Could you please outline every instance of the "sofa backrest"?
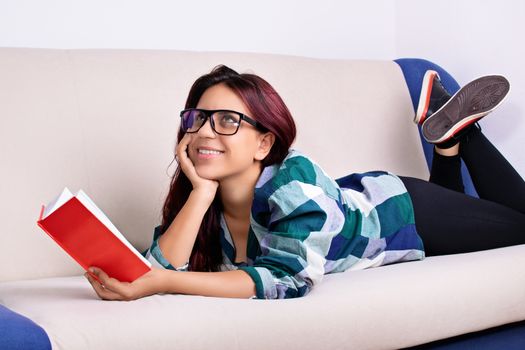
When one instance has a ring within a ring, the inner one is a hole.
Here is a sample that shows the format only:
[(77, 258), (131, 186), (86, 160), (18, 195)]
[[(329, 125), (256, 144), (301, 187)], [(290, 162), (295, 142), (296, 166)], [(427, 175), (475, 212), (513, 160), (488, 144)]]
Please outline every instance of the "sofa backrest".
[(393, 61), (328, 60), (266, 54), (133, 50), (70, 50), (1, 48), (0, 53), (0, 158), (1, 162), (0, 247), (0, 281), (73, 275), (83, 270), (36, 225), (41, 206), (51, 200), (66, 186), (74, 192), (82, 188), (140, 252), (150, 245), (154, 227), (161, 222), (161, 210), (176, 163), (172, 163), (180, 112), (192, 82), (219, 64), (225, 64), (240, 72), (250, 72), (260, 75), (276, 87), (297, 121), (298, 135), (294, 147), (308, 154), (335, 178), (354, 172), (381, 169), (403, 175), (426, 178), (428, 173), (417, 129), (412, 122), (414, 112), (401, 70)]

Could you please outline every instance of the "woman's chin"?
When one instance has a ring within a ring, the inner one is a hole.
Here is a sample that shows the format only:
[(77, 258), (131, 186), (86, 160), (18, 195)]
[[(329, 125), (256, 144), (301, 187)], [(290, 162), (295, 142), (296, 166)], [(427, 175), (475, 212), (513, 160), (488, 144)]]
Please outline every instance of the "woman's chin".
[(220, 177), (217, 171), (213, 171), (212, 169), (198, 169), (196, 166), (196, 172), (198, 176), (204, 179), (210, 180), (214, 180), (216, 181), (220, 179)]

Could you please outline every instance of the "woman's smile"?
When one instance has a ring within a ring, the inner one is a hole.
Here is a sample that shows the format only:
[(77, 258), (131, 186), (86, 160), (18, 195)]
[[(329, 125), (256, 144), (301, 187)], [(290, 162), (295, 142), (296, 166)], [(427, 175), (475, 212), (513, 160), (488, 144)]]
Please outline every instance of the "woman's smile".
[(219, 150), (219, 149), (207, 147), (197, 147), (196, 150), (197, 159), (207, 160), (210, 159), (214, 159), (224, 154), (224, 151)]
[(214, 159), (218, 157), (224, 153), (222, 152), (217, 151), (199, 150), (197, 154), (198, 159)]

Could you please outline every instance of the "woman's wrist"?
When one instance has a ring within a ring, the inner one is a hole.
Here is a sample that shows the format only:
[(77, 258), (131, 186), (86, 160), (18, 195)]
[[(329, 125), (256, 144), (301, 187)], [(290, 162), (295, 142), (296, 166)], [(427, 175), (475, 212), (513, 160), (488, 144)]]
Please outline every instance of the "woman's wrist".
[(190, 196), (192, 195), (196, 197), (200, 200), (204, 201), (210, 205), (215, 197), (216, 193), (216, 189), (206, 188), (207, 187), (204, 187), (200, 188), (194, 188), (190, 194)]
[(170, 270), (164, 269), (166, 270), (160, 269), (159, 270), (158, 278), (157, 278), (155, 290), (156, 290), (156, 294), (167, 294), (169, 289), (168, 285), (169, 285)]

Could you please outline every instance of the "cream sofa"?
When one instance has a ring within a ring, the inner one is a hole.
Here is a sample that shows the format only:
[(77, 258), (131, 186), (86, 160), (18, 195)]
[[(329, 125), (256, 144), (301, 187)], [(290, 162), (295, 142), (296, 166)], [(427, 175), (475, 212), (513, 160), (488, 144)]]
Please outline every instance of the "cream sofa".
[[(150, 245), (154, 227), (160, 223), (160, 211), (176, 164), (169, 166), (174, 152), (179, 113), (192, 82), (221, 62), (241, 72), (253, 72), (267, 79), (281, 94), (298, 123), (298, 137), (294, 146), (315, 158), (333, 178), (360, 171), (383, 169), (402, 175), (427, 179), (428, 170), (418, 130), (412, 122), (414, 107), (405, 78), (411, 67), (402, 69), (395, 61), (331, 60), (262, 54), (131, 50), (66, 50), (2, 48), (0, 54), (1, 223), (0, 244), (0, 305), (32, 321), (36, 329), (44, 330), (53, 349), (391, 349), (412, 346), (525, 319), (525, 245), (465, 254), (431, 257), (419, 261), (329, 275), (305, 297), (285, 300), (247, 300), (184, 295), (156, 295), (130, 302), (100, 301), (83, 275), (83, 270), (36, 225), (40, 208), (66, 187), (85, 190), (140, 252)], [(0, 327), (0, 336), (10, 340), (10, 324), (6, 322)], [(431, 63), (419, 60), (419, 77), (422, 65)]]

